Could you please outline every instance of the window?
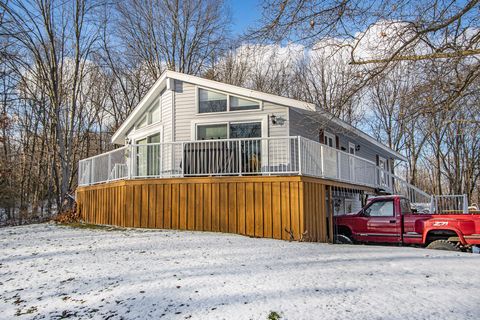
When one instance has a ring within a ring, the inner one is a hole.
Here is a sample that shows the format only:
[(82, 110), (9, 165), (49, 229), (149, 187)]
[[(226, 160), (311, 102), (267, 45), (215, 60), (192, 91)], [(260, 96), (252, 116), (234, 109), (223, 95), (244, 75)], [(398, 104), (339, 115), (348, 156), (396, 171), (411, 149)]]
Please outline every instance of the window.
[(223, 93), (208, 90), (200, 88), (199, 87), (198, 92), (199, 101), (198, 99), (199, 108), (199, 113), (205, 113), (220, 112), (233, 111), (256, 110), (260, 109), (260, 104), (258, 101), (254, 101)]
[(324, 143), (328, 146), (334, 148), (336, 148), (336, 144), (335, 137), (333, 134), (326, 132), (324, 134)]
[(204, 90), (205, 89), (199, 89), (199, 113), (220, 112), (227, 111), (227, 95), (216, 92)]
[(259, 109), (259, 103), (257, 102), (252, 101), (233, 96), (230, 96), (230, 111), (237, 111), (246, 110)]
[(155, 123), (160, 121), (160, 114), (161, 108), (160, 110), (160, 105), (159, 101), (156, 101), (150, 111), (150, 119), (149, 124)]
[(249, 123), (231, 123), (219, 124), (197, 125), (197, 140), (223, 139), (232, 138), (252, 138), (261, 137), (261, 122), (253, 122)]
[(393, 201), (376, 201), (378, 202), (374, 202), (364, 211), (365, 215), (372, 217), (393, 217), (394, 215), (394, 210)]
[(410, 205), (410, 201), (402, 198), (401, 200), (400, 198), (400, 203), (402, 215), (412, 213), (411, 207)]
[(354, 143), (349, 142), (349, 153), (355, 155), (355, 149), (356, 151), (355, 145)]
[(149, 108), (135, 126), (136, 129), (139, 129), (151, 124), (158, 122), (161, 120), (161, 114), (160, 101), (156, 100)]
[(137, 123), (136, 128), (138, 129), (144, 127), (148, 124), (148, 121), (147, 116), (143, 116), (143, 118)]
[(387, 173), (388, 169), (388, 165), (386, 159), (382, 158), (383, 157), (378, 157), (378, 167), (382, 170), (379, 170), (379, 184), (383, 186), (388, 186), (388, 175)]
[(197, 128), (197, 140), (222, 139), (226, 139), (228, 138), (227, 133), (227, 124), (212, 124), (210, 125), (198, 125)]
[(254, 138), (261, 137), (261, 123), (259, 122), (255, 122), (251, 123), (231, 123), (230, 126), (230, 138)]

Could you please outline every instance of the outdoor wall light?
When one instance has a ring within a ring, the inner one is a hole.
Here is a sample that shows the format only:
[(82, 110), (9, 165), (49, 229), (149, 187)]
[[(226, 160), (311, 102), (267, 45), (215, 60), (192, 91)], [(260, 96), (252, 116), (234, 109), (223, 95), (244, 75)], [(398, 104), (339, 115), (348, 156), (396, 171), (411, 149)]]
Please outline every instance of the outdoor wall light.
[(355, 150), (356, 151), (360, 151), (360, 145), (356, 145)]
[(272, 124), (275, 125), (283, 125), (285, 123), (285, 119), (281, 117), (274, 115), (272, 115), (270, 116)]

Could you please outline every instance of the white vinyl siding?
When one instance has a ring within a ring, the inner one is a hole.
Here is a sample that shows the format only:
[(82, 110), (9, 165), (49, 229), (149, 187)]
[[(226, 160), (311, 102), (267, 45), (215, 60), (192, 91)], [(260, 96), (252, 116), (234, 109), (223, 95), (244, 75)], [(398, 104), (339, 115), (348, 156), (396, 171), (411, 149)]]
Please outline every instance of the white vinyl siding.
[(348, 131), (342, 128), (340, 128), (326, 118), (321, 120), (321, 118), (317, 115), (313, 116), (309, 115), (314, 112), (311, 112), (291, 107), (289, 111), (289, 135), (294, 136), (301, 136), (315, 141), (319, 141), (319, 130), (322, 129), (339, 137), (339, 144), (338, 148), (348, 153), (349, 143), (353, 143), (360, 146), (360, 149), (355, 151), (355, 155), (368, 160), (375, 162), (377, 155), (387, 158), (389, 158), (388, 154), (380, 148)]
[[(266, 102), (263, 103), (263, 108), (259, 110), (250, 110), (218, 113), (198, 114), (196, 107), (196, 99), (198, 95), (196, 93), (197, 87), (193, 84), (185, 82), (175, 81), (175, 125), (175, 141), (186, 141), (195, 140), (195, 130), (192, 130), (192, 121), (196, 121), (212, 123), (230, 121), (228, 122), (257, 121), (262, 121), (265, 117), (273, 115), (288, 120), (288, 108), (270, 103)], [(281, 125), (272, 125), (270, 119), (267, 123), (267, 128), (262, 128), (262, 132), (266, 132), (266, 136), (273, 137), (283, 137), (288, 136), (288, 121)]]
[(173, 94), (171, 90), (165, 90), (162, 95), (161, 98), (162, 101), (161, 106), (162, 113), (161, 117), (163, 118), (162, 122), (164, 126), (164, 133), (163, 142), (172, 142), (174, 138), (172, 133), (173, 125), (172, 126), (173, 121), (172, 106), (173, 108), (172, 101), (173, 103), (172, 96)]

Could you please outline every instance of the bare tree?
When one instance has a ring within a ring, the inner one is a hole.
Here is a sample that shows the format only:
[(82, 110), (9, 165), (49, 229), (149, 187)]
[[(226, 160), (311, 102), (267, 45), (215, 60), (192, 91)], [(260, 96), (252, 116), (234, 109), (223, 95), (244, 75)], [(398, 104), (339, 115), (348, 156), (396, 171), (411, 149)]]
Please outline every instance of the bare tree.
[(228, 10), (223, 0), (131, 0), (119, 3), (116, 7), (118, 14), (117, 25), (118, 35), (126, 49), (125, 54), (134, 55), (137, 60), (146, 64), (151, 77), (157, 79), (165, 68), (190, 74), (199, 74), (204, 71), (206, 66), (212, 65), (214, 59), (222, 49), (228, 47), (227, 39), (231, 18)]

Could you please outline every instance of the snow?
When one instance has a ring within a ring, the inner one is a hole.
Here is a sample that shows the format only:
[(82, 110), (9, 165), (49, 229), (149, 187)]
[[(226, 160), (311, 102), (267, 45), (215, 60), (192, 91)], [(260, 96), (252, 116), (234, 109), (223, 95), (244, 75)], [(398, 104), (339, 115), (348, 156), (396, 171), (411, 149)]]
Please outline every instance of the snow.
[(478, 278), (480, 255), (403, 247), (333, 245), (314, 243), (303, 243), (251, 238), (231, 234), (153, 230), (124, 230), (84, 229), (48, 224), (0, 228), (0, 318), (39, 319), (54, 319), (62, 317), (104, 319), (266, 319), (271, 311), (276, 311), (284, 319), (480, 319), (480, 284)]

